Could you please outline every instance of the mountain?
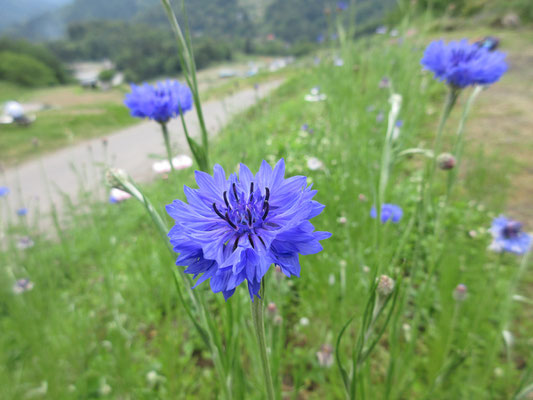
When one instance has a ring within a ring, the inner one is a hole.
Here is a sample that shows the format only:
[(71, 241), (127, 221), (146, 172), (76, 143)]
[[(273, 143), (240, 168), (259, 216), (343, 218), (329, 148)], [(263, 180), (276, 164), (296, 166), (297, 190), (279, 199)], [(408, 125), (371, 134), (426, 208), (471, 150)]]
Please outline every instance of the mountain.
[[(334, 15), (336, 1), (330, 0), (186, 0), (187, 13), (193, 34), (214, 37), (232, 37), (242, 39), (252, 39), (259, 35), (263, 37), (271, 33), (287, 42), (306, 41), (314, 41), (317, 35), (326, 31), (326, 18), (323, 10), (329, 7)], [(12, 28), (7, 32), (9, 36), (21, 37), (36, 41), (59, 39), (66, 37), (69, 25), (81, 22), (103, 20), (115, 20), (146, 24), (151, 26), (168, 28), (168, 24), (159, 0), (72, 0), (72, 2), (58, 9), (40, 14)], [(358, 21), (370, 21), (383, 16), (384, 10), (393, 6), (396, 0), (357, 0)], [(179, 18), (181, 0), (173, 0), (174, 7)], [(44, 2), (65, 2), (69, 0), (40, 0)], [(13, 2), (32, 1), (38, 0), (8, 0)]]
[(61, 7), (71, 2), (73, 0), (2, 0), (0, 3), (0, 32), (16, 24), (22, 23), (43, 13), (59, 9)]

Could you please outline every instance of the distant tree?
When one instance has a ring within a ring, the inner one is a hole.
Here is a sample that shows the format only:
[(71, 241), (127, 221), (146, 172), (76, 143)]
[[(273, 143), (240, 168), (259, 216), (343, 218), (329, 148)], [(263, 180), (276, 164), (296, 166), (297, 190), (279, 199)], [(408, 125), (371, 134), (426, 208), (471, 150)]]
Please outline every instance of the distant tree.
[(54, 71), (45, 64), (37, 59), (29, 55), (16, 53), (9, 51), (2, 51), (0, 54), (0, 80), (4, 80), (10, 82), (30, 87), (51, 85), (59, 83), (54, 75)]

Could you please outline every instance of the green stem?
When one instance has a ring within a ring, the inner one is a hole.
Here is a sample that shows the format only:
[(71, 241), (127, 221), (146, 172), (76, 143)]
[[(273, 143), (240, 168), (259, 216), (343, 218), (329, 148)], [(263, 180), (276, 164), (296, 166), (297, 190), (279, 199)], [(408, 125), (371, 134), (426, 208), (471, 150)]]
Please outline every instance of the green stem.
[(444, 128), (445, 125), (455, 104), (460, 93), (460, 90), (456, 88), (450, 86), (446, 99), (443, 111), (439, 123), (435, 140), (433, 152), (434, 156), (431, 168), (429, 169), (427, 184), (428, 182), (428, 192), (430, 192), (432, 188), (433, 179), (434, 175), (437, 165), (437, 158), (440, 153), (442, 145), (442, 140)]
[(261, 281), (260, 297), (256, 297), (252, 303), (251, 308), (254, 327), (258, 343), (261, 360), (262, 368), (268, 400), (275, 400), (274, 393), (273, 382), (267, 353), (264, 323), (264, 310), (263, 301), (265, 289), (265, 281)]
[(172, 161), (172, 154), (169, 135), (167, 125), (164, 121), (160, 123), (162, 130), (165, 144), (167, 155), (168, 160), (172, 171), (173, 173), (175, 170)]

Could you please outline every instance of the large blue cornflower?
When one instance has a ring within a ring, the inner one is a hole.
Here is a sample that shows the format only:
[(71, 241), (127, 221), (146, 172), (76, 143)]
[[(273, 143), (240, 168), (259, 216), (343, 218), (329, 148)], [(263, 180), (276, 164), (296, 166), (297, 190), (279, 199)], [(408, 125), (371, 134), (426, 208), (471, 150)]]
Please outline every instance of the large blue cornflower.
[(507, 71), (507, 65), (505, 61), (505, 54), (498, 51), (491, 51), (476, 44), (471, 44), (465, 39), (458, 41), (452, 41), (446, 44), (441, 40), (430, 43), (424, 53), (421, 63), (425, 68), (433, 72), (436, 78), (456, 88), (464, 88), (471, 85), (488, 85), (498, 81), (503, 74)]
[(214, 166), (214, 176), (196, 170), (198, 189), (184, 188), (188, 203), (176, 200), (165, 208), (175, 222), (168, 235), (175, 251), (180, 254), (175, 264), (189, 267), (184, 271), (197, 277), (203, 274), (196, 282), (195, 287), (208, 279), (213, 293), (222, 292), (226, 300), (233, 295), (235, 288), (246, 280), (251, 300), (259, 293), (262, 279), (272, 264), (277, 264), (287, 277), (300, 275), (299, 254), (306, 255), (320, 252), (322, 247), (319, 241), (330, 237), (331, 233), (315, 231), (309, 220), (320, 214), (325, 206), (311, 199), (317, 193), (306, 184), (306, 176), (296, 176), (285, 179), (285, 164), (281, 159), (273, 169), (264, 161), (255, 177), (246, 165), (240, 164), (239, 175), (231, 174), (227, 179), (222, 166)]
[(193, 103), (191, 90), (186, 86), (176, 81), (167, 80), (158, 82), (155, 86), (144, 83), (139, 86), (131, 83), (131, 93), (127, 93), (124, 103), (130, 110), (132, 116), (142, 118), (148, 118), (161, 123), (165, 123), (172, 118), (191, 109)]
[[(381, 210), (381, 223), (385, 223), (390, 220), (394, 223), (398, 223), (401, 219), (403, 215), (403, 211), (401, 207), (397, 205), (391, 204), (383, 204)], [(373, 219), (377, 218), (377, 211), (375, 206), (373, 206), (370, 211), (370, 215)]]
[(490, 231), (493, 237), (493, 241), (489, 249), (499, 252), (511, 252), (517, 254), (521, 254), (525, 253), (530, 249), (532, 241), (532, 236), (522, 230), (522, 223), (507, 218), (503, 216), (499, 216), (493, 220), (493, 221)]

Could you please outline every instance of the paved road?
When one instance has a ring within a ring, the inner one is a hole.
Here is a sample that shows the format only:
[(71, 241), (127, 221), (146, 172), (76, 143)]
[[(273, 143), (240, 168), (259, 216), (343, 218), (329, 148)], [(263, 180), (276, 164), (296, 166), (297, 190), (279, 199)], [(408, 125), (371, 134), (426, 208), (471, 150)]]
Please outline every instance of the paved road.
[[(107, 136), (107, 146), (104, 146), (101, 138), (86, 141), (27, 162), (5, 171), (4, 175), (0, 177), (0, 186), (8, 186), (12, 192), (9, 197), (10, 207), (12, 211), (22, 205), (27, 206), (32, 210), (40, 209), (42, 213), (47, 213), (53, 201), (60, 210), (64, 205), (65, 194), (76, 204), (80, 195), (80, 186), (86, 189), (102, 187), (99, 183), (100, 173), (94, 164), (107, 164), (124, 169), (137, 181), (145, 182), (154, 178), (155, 174), (152, 170), (154, 158), (149, 156), (156, 154), (161, 156), (165, 154), (162, 135), (158, 124), (152, 121), (145, 121)], [(214, 136), (229, 120), (235, 114), (246, 109), (281, 84), (282, 80), (261, 84), (258, 91), (252, 88), (244, 90), (220, 100), (214, 100), (204, 103), (203, 109), (209, 134)], [(169, 124), (169, 129), (173, 146), (177, 153), (189, 153), (181, 125), (176, 119)], [(189, 112), (186, 116), (187, 126), (192, 136), (199, 136), (199, 124), (195, 112)]]

